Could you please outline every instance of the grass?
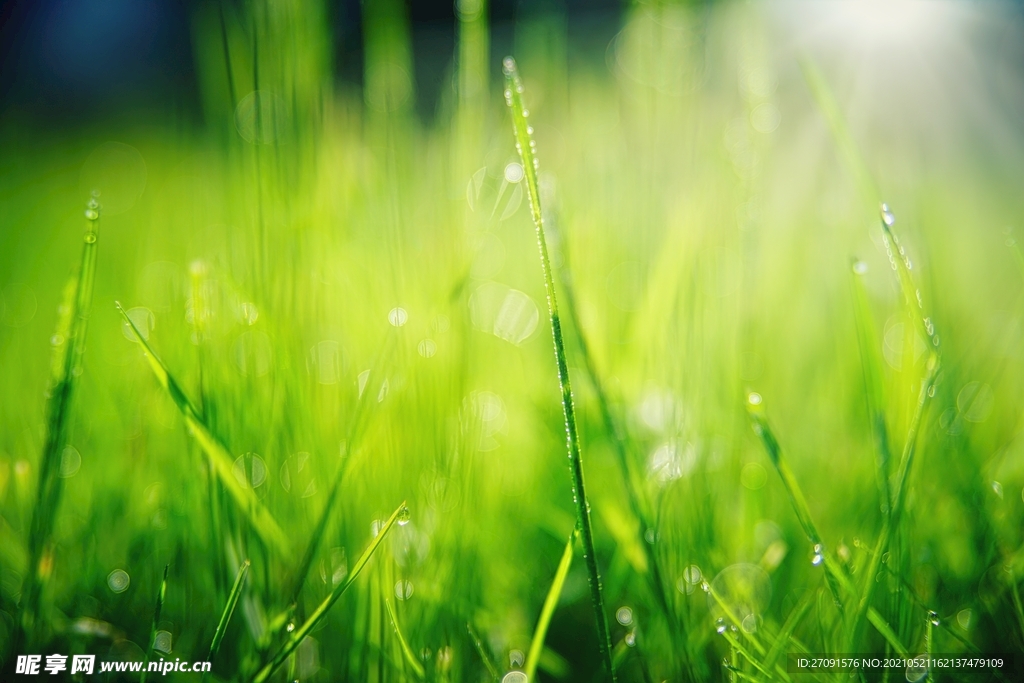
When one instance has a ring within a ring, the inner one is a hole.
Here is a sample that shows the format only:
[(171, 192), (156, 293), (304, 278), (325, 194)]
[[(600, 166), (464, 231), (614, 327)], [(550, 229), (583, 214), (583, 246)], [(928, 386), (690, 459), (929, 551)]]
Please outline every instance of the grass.
[[(1024, 646), (1022, 413), (1024, 282), (1018, 237), (1018, 136), (993, 92), (1015, 97), (995, 50), (972, 50), (976, 76), (962, 81), (952, 53), (902, 33), (940, 71), (929, 77), (882, 31), (823, 44), (796, 40), (806, 18), (760, 5), (633, 5), (604, 24), (525, 4), (513, 24), (490, 26), (485, 3), (460, 2), (449, 70), (435, 84), (400, 3), (373, 3), (365, 18), (366, 65), (359, 86), (334, 78), (328, 19), (321, 4), (256, 2), (195, 7), (193, 41), (202, 119), (129, 111), (66, 129), (0, 114), (0, 679), (22, 653), (96, 654), (99, 659), (154, 659), (157, 634), (172, 634), (172, 658), (213, 661), (208, 682), (436, 681), (798, 681), (785, 667), (793, 653), (1016, 653)], [(103, 242), (82, 238), (81, 205), (98, 186)], [(854, 73), (847, 58), (885, 47), (886, 65)], [(108, 139), (132, 145), (145, 165), (108, 155)], [(948, 29), (971, 45), (989, 35), (984, 25)], [(979, 127), (958, 107), (967, 100), (992, 124)]]
[(525, 176), (532, 218), (535, 226), (541, 265), (543, 271), (548, 312), (554, 345), (558, 381), (560, 386), (572, 482), (572, 492), (577, 514), (577, 525), (582, 540), (597, 628), (598, 643), (606, 674), (612, 681), (616, 680), (611, 658), (611, 647), (600, 574), (598, 566), (590, 514), (590, 506), (585, 487), (581, 448), (565, 344), (562, 333), (554, 281), (545, 232), (538, 177), (539, 161), (536, 156), (532, 127), (527, 124), (528, 111), (523, 104), (523, 86), (514, 58), (506, 57), (503, 62), (506, 85), (505, 93), (506, 101), (511, 111), (516, 146)]

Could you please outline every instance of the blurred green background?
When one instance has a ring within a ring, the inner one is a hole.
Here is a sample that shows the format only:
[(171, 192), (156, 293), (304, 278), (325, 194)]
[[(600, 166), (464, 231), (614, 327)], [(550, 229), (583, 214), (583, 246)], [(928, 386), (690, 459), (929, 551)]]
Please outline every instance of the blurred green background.
[[(788, 495), (745, 414), (750, 392), (757, 392), (830, 552), (860, 588), (885, 515), (884, 481), (896, 475), (929, 357), (885, 250), (877, 203), (888, 202), (925, 308), (941, 337), (941, 371), (923, 412), (904, 511), (869, 600), (908, 652), (1019, 653), (1024, 644), (1021, 419), (1023, 260), (1015, 240), (1022, 207), (1024, 27), (1019, 4), (948, 2), (638, 2), (591, 12), (562, 4), (525, 4), (497, 19), (484, 0), (461, 0), (454, 11), (450, 51), (417, 42), (416, 12), (397, 0), (366, 0), (354, 27), (324, 2), (190, 4), (187, 19), (194, 98), (149, 108), (117, 99), (47, 118), (15, 89), (0, 123), (0, 649), (6, 672), (22, 652), (204, 659), (238, 566), (253, 562), (213, 669), (215, 680), (247, 680), (347, 574), (381, 521), (406, 500), (412, 521), (393, 529), (360, 578), (271, 680), (416, 680), (384, 609), (387, 598), (428, 680), (481, 681), (522, 669), (536, 622), (576, 516), (536, 237), (502, 90), (501, 55), (517, 56), (537, 141), (542, 198), (563, 316), (606, 608), (619, 681), (786, 679), (757, 665), (776, 641), (783, 652), (892, 652), (894, 646), (869, 626), (845, 641), (856, 599), (837, 609)], [(86, 199), (99, 189), (98, 259), (86, 347), (56, 474), (63, 484), (38, 570), (28, 560), (47, 424), (45, 395), (63, 292), (80, 259)], [(225, 491), (113, 303), (118, 300), (231, 454), (236, 481), (267, 509), (288, 538), (288, 552), (267, 545)], [(540, 658), (539, 679), (586, 681), (602, 676), (582, 550), (578, 547)], [(308, 577), (291, 612), (293, 575), (340, 469), (344, 475)], [(880, 467), (872, 405), (884, 416), (893, 461)], [(22, 631), (26, 585), (41, 584), (39, 619)], [(700, 582), (706, 581), (742, 622), (716, 634), (722, 608)], [(152, 639), (154, 606), (165, 564), (169, 566), (165, 601)], [(359, 36), (360, 58), (337, 64), (345, 36)], [(898, 672), (888, 680), (946, 680), (944, 672)], [(609, 431), (595, 377), (621, 434)]]

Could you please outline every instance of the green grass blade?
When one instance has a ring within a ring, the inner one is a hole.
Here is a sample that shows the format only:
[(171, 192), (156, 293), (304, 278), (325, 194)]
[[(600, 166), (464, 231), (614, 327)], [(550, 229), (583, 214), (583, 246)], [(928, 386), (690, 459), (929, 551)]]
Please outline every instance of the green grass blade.
[(764, 666), (769, 669), (772, 668), (790, 641), (790, 638), (804, 616), (812, 605), (812, 594), (808, 593), (792, 611), (784, 623), (782, 629), (775, 640), (764, 660)]
[[(782, 481), (797, 517), (805, 533), (814, 547), (815, 554), (824, 560), (825, 548), (799, 484), (789, 467), (781, 448), (766, 418), (761, 396), (752, 394), (747, 404), (754, 431), (759, 436), (770, 459)], [(843, 602), (833, 572), (826, 571), (826, 581), (836, 605), (842, 610)]]
[(405, 638), (398, 623), (397, 617), (389, 600), (385, 599), (386, 610), (400, 644), (405, 659), (415, 673), (417, 678), (421, 680), (425, 679), (426, 673), (422, 663), (417, 660), (413, 652)]
[(146, 683), (148, 665), (152, 658), (155, 649), (156, 637), (159, 626), (163, 605), (165, 600), (169, 565), (165, 565), (161, 582), (157, 597), (149, 639), (149, 643), (144, 660), (142, 671), (140, 679), (140, 683)]
[(407, 509), (404, 501), (391, 515), (352, 567), (345, 580), (339, 583), (302, 625), (295, 630), (274, 656), (252, 679), (252, 683), (264, 683), (299, 645), (308, 633), (322, 620), (333, 605), (347, 590), (354, 582), (397, 521), (401, 513)]
[(263, 541), (275, 549), (280, 555), (287, 557), (290, 552), (290, 543), (274, 519), (256, 497), (252, 490), (242, 486), (235, 477), (233, 469), (233, 459), (229, 451), (207, 426), (205, 422), (179, 385), (139, 331), (120, 303), (116, 303), (117, 307), (143, 349), (147, 360), (160, 385), (166, 390), (184, 418), (189, 431), (207, 455), (222, 484), (234, 500), (239, 509), (247, 516), (253, 529)]
[(543, 605), (525, 662), (524, 670), (528, 681), (534, 680), (536, 670), (543, 648), (545, 639), (549, 625), (560, 596), (573, 559), (573, 549), (579, 533), (575, 527), (568, 540), (557, 570)]
[(562, 334), (551, 264), (545, 236), (537, 171), (539, 166), (534, 150), (535, 144), (532, 138), (532, 130), (527, 123), (528, 114), (522, 99), (523, 86), (513, 58), (507, 57), (502, 61), (506, 83), (505, 96), (511, 112), (516, 146), (524, 169), (532, 218), (535, 226), (542, 268), (562, 399), (563, 412), (567, 436), (567, 445), (573, 480), (573, 491), (588, 573), (588, 577), (598, 630), (599, 648), (606, 674), (612, 681), (616, 680), (611, 654), (610, 632), (604, 608), (601, 582), (594, 544), (589, 505), (585, 488), (582, 456), (564, 342)]
[(251, 563), (247, 558), (240, 566), (212, 640), (207, 660), (212, 662), (218, 651), (227, 629), (229, 623), (241, 595), (245, 580)]
[(49, 574), (41, 570), (42, 559), (47, 552), (63, 488), (63, 480), (58, 476), (62, 451), (66, 443), (71, 406), (84, 351), (95, 276), (98, 238), (99, 206), (95, 197), (89, 201), (85, 213), (87, 221), (77, 278), (70, 282), (65, 292), (54, 340), (56, 344), (53, 353), (46, 411), (46, 430), (29, 535), (29, 574), (27, 578), (20, 622), (19, 637), (30, 637), (35, 628), (42, 588)]
[(500, 675), (498, 669), (492, 661), (484, 646), (482, 641), (473, 628), (471, 624), (467, 623), (467, 630), (471, 640), (483, 663), (492, 681), (498, 681)]

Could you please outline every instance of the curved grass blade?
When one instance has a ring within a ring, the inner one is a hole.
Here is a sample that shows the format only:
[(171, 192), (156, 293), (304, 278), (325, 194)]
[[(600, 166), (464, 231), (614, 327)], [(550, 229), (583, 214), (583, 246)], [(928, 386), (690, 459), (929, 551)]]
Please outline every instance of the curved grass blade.
[(264, 683), (299, 645), (305, 637), (326, 615), (329, 610), (354, 582), (370, 559), (397, 521), (399, 516), (407, 508), (404, 501), (391, 515), (352, 567), (345, 580), (335, 586), (331, 593), (306, 620), (301, 627), (297, 628), (269, 662), (253, 676), (252, 683)]
[[(782, 455), (781, 449), (765, 418), (762, 403), (750, 401), (748, 405), (748, 412), (751, 417), (755, 433), (760, 436), (768, 455), (782, 478), (797, 516), (807, 536), (815, 546), (815, 552), (826, 570), (826, 582), (837, 605), (842, 605), (838, 597), (840, 588), (851, 596), (856, 596), (858, 592), (841, 566), (822, 543), (799, 485)], [(864, 612), (858, 611), (858, 617), (865, 613), (868, 620), (901, 656), (905, 656), (907, 651), (885, 619), (873, 608), (864, 605)]]
[(524, 168), (532, 216), (536, 231), (541, 264), (543, 272), (559, 382), (561, 388), (563, 413), (567, 435), (567, 446), (573, 481), (573, 490), (577, 513), (577, 523), (581, 534), (588, 573), (588, 578), (598, 631), (599, 647), (606, 674), (612, 681), (616, 680), (611, 654), (610, 632), (604, 608), (601, 582), (594, 544), (589, 505), (585, 489), (582, 456), (564, 342), (562, 334), (551, 264), (546, 243), (537, 172), (539, 164), (535, 155), (531, 129), (527, 123), (528, 114), (522, 99), (523, 86), (514, 59), (508, 56), (502, 61), (506, 82), (505, 96), (512, 117), (516, 147)]
[(68, 283), (59, 315), (57, 329), (53, 338), (56, 343), (53, 354), (46, 412), (46, 429), (35, 502), (30, 523), (28, 576), (26, 583), (18, 638), (29, 638), (34, 630), (43, 585), (48, 577), (44, 560), (47, 553), (63, 488), (63, 480), (59, 477), (60, 459), (66, 443), (71, 406), (84, 352), (95, 277), (98, 239), (99, 205), (94, 196), (87, 204), (85, 215), (87, 221), (77, 278)]
[(524, 672), (528, 681), (534, 681), (537, 665), (540, 658), (548, 628), (572, 563), (574, 546), (579, 534), (578, 528), (574, 528), (568, 540), (557, 570), (543, 605), (525, 662)]
[[(799, 522), (814, 547), (815, 557), (825, 558), (824, 545), (812, 517), (804, 495), (783, 454), (782, 450), (767, 421), (760, 396), (751, 395), (748, 405), (748, 412), (751, 418), (754, 431), (760, 438), (767, 454), (783, 482)], [(829, 571), (826, 575), (826, 581), (835, 603), (842, 612), (843, 604), (833, 572)]]
[(239, 568), (236, 578), (229, 594), (228, 599), (217, 626), (210, 648), (207, 661), (212, 662), (218, 651), (233, 613), (240, 597), (246, 576), (250, 567), (250, 560), (246, 559)]
[(165, 565), (155, 607), (149, 640), (149, 644), (145, 656), (140, 679), (140, 683), (145, 683), (147, 676), (149, 663), (153, 655), (155, 649), (156, 637), (159, 625), (162, 609), (166, 595), (167, 579), (169, 565)]
[(282, 556), (287, 556), (291, 552), (288, 540), (274, 519), (250, 489), (243, 487), (234, 475), (232, 458), (229, 451), (211, 431), (194, 406), (163, 363), (154, 352), (119, 302), (115, 304), (143, 349), (150, 366), (159, 383), (167, 392), (183, 416), (191, 434), (207, 455), (221, 482), (239, 508), (248, 518), (252, 527), (262, 540), (272, 547)]
[(389, 600), (385, 599), (385, 604), (387, 612), (400, 644), (405, 659), (412, 668), (418, 679), (423, 680), (426, 676), (426, 672), (421, 662), (418, 661), (400, 629), (395, 612)]

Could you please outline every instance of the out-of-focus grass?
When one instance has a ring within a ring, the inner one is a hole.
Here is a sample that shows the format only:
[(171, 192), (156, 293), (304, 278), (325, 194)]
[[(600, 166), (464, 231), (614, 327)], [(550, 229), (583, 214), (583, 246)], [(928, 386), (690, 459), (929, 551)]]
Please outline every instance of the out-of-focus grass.
[[(319, 4), (254, 3), (196, 15), (196, 48), (206, 124), (197, 130), (159, 121), (59, 132), (6, 123), (0, 141), (0, 648), (8, 670), (30, 583), (31, 525), (43, 463), (50, 350), (64, 286), (80, 255), (83, 203), (95, 184), (104, 210), (88, 342), (58, 467), (62, 488), (34, 633), (39, 651), (144, 659), (148, 651), (198, 660), (214, 647), (214, 680), (401, 680), (478, 681), (525, 668), (537, 620), (551, 618), (536, 662), (538, 678), (589, 680), (602, 668), (585, 563), (572, 562), (553, 613), (543, 607), (575, 520), (563, 418), (526, 191), (482, 8), (460, 3), (458, 56), (432, 125), (418, 121), (407, 28), (383, 2), (367, 13), (366, 85), (360, 94), (331, 86), (326, 18)], [(1006, 84), (999, 55), (958, 62), (941, 47), (970, 39), (953, 18), (898, 35), (868, 32), (893, 63), (866, 66), (861, 87), (888, 100), (856, 95), (845, 58), (865, 45), (852, 33), (824, 47), (789, 10), (727, 5), (708, 10), (645, 4), (630, 8), (608, 50), (577, 48), (558, 14), (523, 18), (514, 39), (542, 167), (538, 188), (557, 291), (572, 277), (564, 341), (587, 473), (597, 559), (619, 680), (783, 679), (787, 651), (1017, 652), (1024, 629), (1020, 417), (1022, 279), (1011, 231), (1021, 206), (1004, 177), (1019, 165), (1020, 136), (1004, 125), (1015, 90), (994, 98), (976, 83)], [(888, 258), (875, 202), (885, 200), (899, 218), (895, 228), (942, 346), (941, 368), (929, 393), (929, 345)], [(174, 378), (197, 423), (227, 449), (220, 475), (152, 368), (114, 300)], [(786, 480), (777, 477), (745, 410), (752, 391), (765, 399), (774, 441), (785, 446)], [(941, 83), (977, 104), (973, 111), (928, 82), (896, 47), (908, 43), (939, 61)], [(401, 499), (409, 508), (353, 583), (356, 560)], [(996, 6), (973, 14), (980, 36), (1020, 36)], [(170, 567), (158, 624), (152, 616), (165, 565)], [(256, 510), (266, 512), (285, 538), (273, 541)], [(914, 454), (903, 482), (900, 454)]]

